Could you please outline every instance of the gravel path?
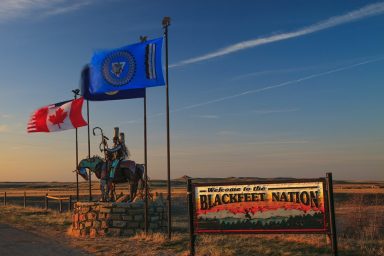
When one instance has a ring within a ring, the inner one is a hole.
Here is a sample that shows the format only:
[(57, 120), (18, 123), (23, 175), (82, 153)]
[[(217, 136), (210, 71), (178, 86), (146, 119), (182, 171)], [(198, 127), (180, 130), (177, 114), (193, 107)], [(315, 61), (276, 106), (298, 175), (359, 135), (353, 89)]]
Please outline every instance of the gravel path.
[(0, 224), (0, 255), (3, 256), (52, 256), (52, 255), (59, 256), (65, 256), (90, 255), (86, 253), (60, 244), (61, 243), (56, 242), (54, 238), (50, 239), (45, 237), (41, 237), (35, 234), (9, 226), (4, 224)]

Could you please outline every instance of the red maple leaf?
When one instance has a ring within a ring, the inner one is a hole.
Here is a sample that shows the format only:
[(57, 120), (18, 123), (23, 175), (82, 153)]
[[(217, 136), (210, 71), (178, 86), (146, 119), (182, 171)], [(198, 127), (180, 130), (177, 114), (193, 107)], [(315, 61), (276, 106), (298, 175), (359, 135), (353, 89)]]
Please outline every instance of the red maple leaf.
[(53, 124), (59, 125), (58, 126), (60, 130), (61, 128), (60, 124), (65, 122), (64, 121), (67, 116), (67, 112), (64, 112), (63, 109), (59, 108), (58, 108), (55, 113), (54, 115), (50, 115), (49, 117), (49, 121)]

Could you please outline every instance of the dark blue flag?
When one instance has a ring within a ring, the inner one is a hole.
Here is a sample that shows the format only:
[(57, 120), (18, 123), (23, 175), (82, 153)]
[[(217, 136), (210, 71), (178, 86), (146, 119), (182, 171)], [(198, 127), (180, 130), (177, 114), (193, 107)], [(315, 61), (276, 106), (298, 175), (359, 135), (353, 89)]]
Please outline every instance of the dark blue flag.
[(159, 38), (157, 39), (151, 40), (131, 45), (116, 49), (96, 52), (93, 56), (90, 65), (90, 78), (89, 91), (93, 94), (141, 88), (165, 85), (162, 70), (162, 48), (163, 38)]
[(84, 99), (92, 101), (99, 101), (114, 100), (125, 99), (142, 98), (145, 96), (146, 90), (145, 88), (128, 90), (121, 91), (117, 91), (105, 93), (101, 93), (95, 94), (91, 93), (89, 89), (90, 70), (88, 65), (86, 65), (83, 69), (81, 74), (81, 78), (80, 85), (81, 94), (84, 98)]

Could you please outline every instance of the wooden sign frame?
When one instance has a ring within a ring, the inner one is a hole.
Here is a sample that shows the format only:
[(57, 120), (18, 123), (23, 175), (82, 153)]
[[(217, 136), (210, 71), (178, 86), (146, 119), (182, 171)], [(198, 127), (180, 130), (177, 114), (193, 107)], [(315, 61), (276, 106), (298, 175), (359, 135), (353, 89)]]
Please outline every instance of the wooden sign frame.
[[(249, 180), (245, 181), (213, 183), (200, 183), (196, 182), (192, 179), (188, 179), (187, 184), (189, 218), (190, 248), (190, 255), (195, 255), (196, 236), (203, 233), (218, 234), (288, 234), (286, 233), (295, 234), (328, 234), (331, 240), (332, 254), (333, 255), (337, 256), (337, 244), (333, 196), (332, 173), (327, 173), (326, 178), (310, 179), (291, 179), (272, 181)], [(216, 186), (227, 186), (250, 185), (255, 184), (259, 185), (278, 184), (307, 183), (310, 183), (315, 182), (322, 183), (323, 191), (322, 190), (324, 201), (324, 225), (322, 228), (310, 229), (312, 228), (304, 229), (273, 229), (269, 230), (265, 229), (245, 229), (241, 230), (219, 229), (201, 229), (198, 225), (195, 193), (197, 187)]]

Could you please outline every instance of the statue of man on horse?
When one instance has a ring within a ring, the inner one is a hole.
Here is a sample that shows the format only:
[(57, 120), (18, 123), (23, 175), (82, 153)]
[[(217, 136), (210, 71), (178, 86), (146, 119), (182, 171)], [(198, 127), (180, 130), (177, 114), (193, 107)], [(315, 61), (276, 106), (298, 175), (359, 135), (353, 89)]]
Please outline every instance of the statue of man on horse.
[(128, 159), (130, 155), (127, 147), (125, 143), (125, 137), (124, 133), (119, 133), (119, 127), (114, 127), (113, 148), (108, 148), (108, 137), (104, 136), (103, 130), (99, 127), (95, 127), (92, 134), (96, 135), (95, 130), (100, 130), (100, 134), (102, 138), (101, 142), (99, 146), (100, 151), (104, 153), (104, 159), (97, 156), (81, 160), (79, 164), (78, 172), (83, 178), (88, 179), (87, 173), (85, 169), (87, 168), (93, 172), (100, 180), (100, 188), (102, 196), (100, 200), (103, 201), (114, 201), (116, 197), (115, 190), (115, 184), (119, 183), (130, 182), (130, 202), (134, 199), (137, 193), (139, 180), (145, 185), (143, 178), (145, 168), (143, 164), (137, 164), (133, 161)]
[[(112, 188), (112, 180), (114, 179), (116, 171), (120, 166), (120, 162), (128, 158), (129, 156), (129, 152), (126, 146), (124, 133), (119, 133), (119, 128), (115, 126), (114, 131), (113, 144), (114, 142), (113, 148), (108, 148), (107, 140), (103, 137), (102, 143), (104, 147), (103, 149), (105, 156), (106, 163), (102, 170), (106, 173), (103, 175), (105, 182), (107, 182), (107, 188)], [(101, 190), (104, 191), (105, 183), (101, 182)]]

